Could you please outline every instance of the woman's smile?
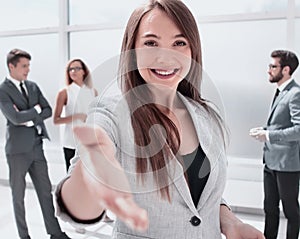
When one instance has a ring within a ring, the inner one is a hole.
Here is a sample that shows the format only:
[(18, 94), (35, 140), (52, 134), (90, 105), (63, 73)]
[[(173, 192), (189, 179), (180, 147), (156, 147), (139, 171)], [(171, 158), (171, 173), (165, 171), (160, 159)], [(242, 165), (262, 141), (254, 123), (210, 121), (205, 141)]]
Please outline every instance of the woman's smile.
[(179, 68), (174, 68), (176, 69), (171, 69), (167, 70), (163, 69), (150, 69), (151, 72), (157, 77), (161, 79), (170, 79), (174, 77), (179, 70)]

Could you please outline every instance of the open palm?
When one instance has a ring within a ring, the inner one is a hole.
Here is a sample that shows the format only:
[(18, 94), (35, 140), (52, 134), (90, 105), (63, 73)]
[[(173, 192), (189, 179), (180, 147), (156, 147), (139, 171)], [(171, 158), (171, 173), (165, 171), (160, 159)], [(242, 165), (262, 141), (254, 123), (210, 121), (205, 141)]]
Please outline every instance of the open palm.
[(89, 191), (92, 192), (102, 206), (111, 211), (119, 218), (129, 225), (130, 227), (141, 231), (146, 229), (148, 225), (148, 220), (146, 211), (138, 206), (134, 201), (131, 193), (130, 188), (125, 172), (119, 163), (115, 158), (115, 148), (113, 143), (103, 129), (99, 127), (85, 126), (76, 126), (73, 130), (81, 145), (80, 152), (81, 163), (80, 161), (79, 163), (82, 169), (85, 183)]

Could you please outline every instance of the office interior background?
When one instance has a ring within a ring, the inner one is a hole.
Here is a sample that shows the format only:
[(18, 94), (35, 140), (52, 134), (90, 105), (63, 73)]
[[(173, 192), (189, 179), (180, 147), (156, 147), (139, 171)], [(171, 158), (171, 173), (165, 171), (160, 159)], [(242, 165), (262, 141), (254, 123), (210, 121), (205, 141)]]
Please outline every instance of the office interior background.
[[(230, 142), (228, 152), (231, 176), (245, 180), (261, 181), (261, 167), (262, 144), (255, 141), (249, 137), (249, 129), (256, 126), (260, 126), (265, 124), (273, 94), (276, 86), (269, 83), (267, 71), (271, 52), (275, 49), (287, 49), (293, 51), (300, 57), (300, 0), (212, 0), (208, 1), (190, 0), (184, 0), (193, 13), (197, 20), (200, 32), (202, 44), (204, 79), (202, 93), (204, 97), (215, 102), (222, 113), (230, 131)], [(146, 1), (144, 0), (132, 0), (128, 1), (112, 0), (108, 1), (96, 0), (13, 0), (7, 1), (1, 0), (0, 19), (0, 76), (3, 81), (7, 74), (6, 55), (12, 48), (21, 48), (32, 54), (31, 69), (28, 79), (36, 81), (53, 108), (57, 92), (65, 85), (65, 66), (68, 60), (77, 57), (81, 58), (86, 62), (93, 74), (93, 81), (99, 93), (103, 94), (114, 82), (113, 76), (117, 68), (117, 58), (119, 53), (125, 25), (133, 9)], [(49, 118), (46, 122), (52, 141), (45, 144), (45, 150), (61, 150), (60, 139), (62, 128), (53, 124), (53, 120)], [(0, 147), (4, 147), (5, 137), (5, 118), (0, 114)], [(294, 78), (300, 83), (300, 68), (294, 73)], [(61, 157), (60, 162), (64, 168), (64, 161)]]

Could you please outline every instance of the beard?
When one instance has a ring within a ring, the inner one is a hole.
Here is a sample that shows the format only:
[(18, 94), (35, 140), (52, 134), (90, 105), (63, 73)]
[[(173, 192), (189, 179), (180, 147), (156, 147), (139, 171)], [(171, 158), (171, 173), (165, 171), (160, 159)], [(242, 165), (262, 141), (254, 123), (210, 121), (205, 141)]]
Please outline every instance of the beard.
[(276, 83), (280, 81), (283, 77), (283, 76), (282, 72), (277, 73), (279, 74), (273, 75), (275, 76), (270, 75), (269, 81), (272, 83)]

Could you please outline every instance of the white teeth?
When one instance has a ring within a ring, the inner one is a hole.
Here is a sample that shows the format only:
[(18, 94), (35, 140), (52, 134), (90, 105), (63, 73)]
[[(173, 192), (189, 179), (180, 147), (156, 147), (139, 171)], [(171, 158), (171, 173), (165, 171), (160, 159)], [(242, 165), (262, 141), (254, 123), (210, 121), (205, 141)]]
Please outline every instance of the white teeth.
[(174, 74), (175, 70), (164, 71), (160, 70), (155, 70), (156, 73), (162, 75), (166, 76), (169, 75)]

